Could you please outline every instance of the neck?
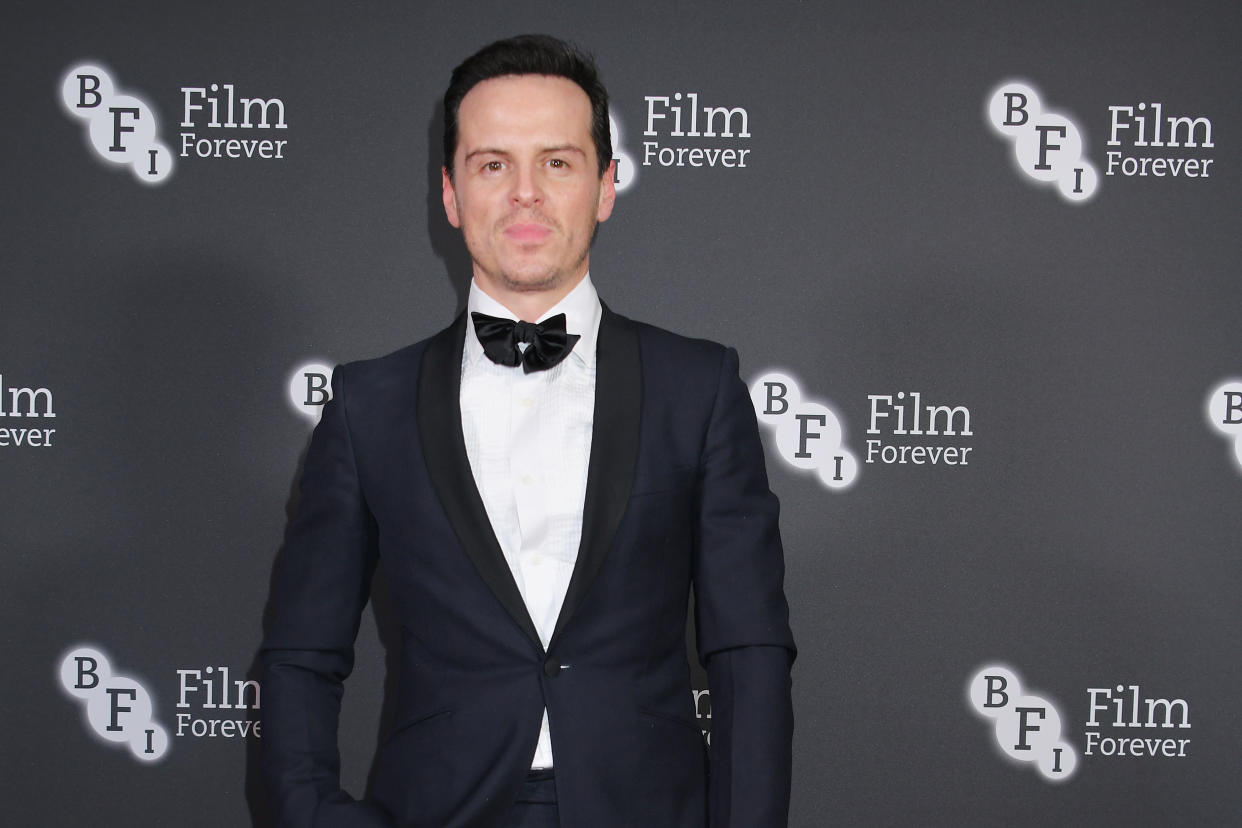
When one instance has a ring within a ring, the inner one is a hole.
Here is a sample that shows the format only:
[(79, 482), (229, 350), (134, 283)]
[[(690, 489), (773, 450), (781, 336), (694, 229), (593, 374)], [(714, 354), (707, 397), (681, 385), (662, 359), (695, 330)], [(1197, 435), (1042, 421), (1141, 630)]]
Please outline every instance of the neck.
[(475, 274), (474, 281), (483, 292), (506, 308), (521, 320), (527, 322), (535, 322), (576, 288), (585, 278), (587, 271), (585, 268), (582, 273), (560, 285), (548, 289), (524, 291), (499, 288), (489, 281)]

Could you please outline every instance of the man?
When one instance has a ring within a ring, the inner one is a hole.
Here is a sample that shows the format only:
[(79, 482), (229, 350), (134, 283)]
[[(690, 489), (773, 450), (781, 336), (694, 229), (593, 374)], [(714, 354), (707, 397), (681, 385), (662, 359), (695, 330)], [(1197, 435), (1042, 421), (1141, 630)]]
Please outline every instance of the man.
[[(732, 350), (633, 322), (601, 306), (588, 272), (590, 240), (615, 203), (606, 95), (589, 58), (550, 36), (526, 36), (491, 44), (456, 68), (446, 95), (443, 201), (449, 222), (462, 230), (474, 267), (467, 312), (438, 335), (383, 358), (341, 366), (306, 457), (300, 504), (274, 580), (263, 658), (265, 767), (281, 826), (520, 826), (687, 828), (783, 825), (787, 821), (792, 723), (788, 672), (793, 659), (775, 498), (768, 488), (755, 417)], [(388, 579), (401, 630), (395, 730), (379, 749), (371, 797), (357, 802), (339, 789), (336, 732), (342, 684), (352, 665), (352, 646), (377, 561)], [(707, 669), (713, 704), (710, 773), (693, 706), (683, 635), (691, 588), (701, 657)]]

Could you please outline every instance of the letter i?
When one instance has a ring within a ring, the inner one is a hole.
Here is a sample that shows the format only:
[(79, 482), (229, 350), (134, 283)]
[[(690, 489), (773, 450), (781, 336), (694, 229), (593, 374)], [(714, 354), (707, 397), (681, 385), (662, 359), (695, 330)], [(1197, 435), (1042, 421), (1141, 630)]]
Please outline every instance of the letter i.
[[(674, 118), (674, 128), (670, 133), (671, 136), (682, 137), (684, 134), (681, 127), (681, 119), (682, 111), (680, 105), (672, 107)], [(682, 93), (676, 92), (673, 97), (675, 101), (679, 101), (683, 98)]]
[[(896, 405), (895, 408), (897, 415), (897, 426), (892, 433), (896, 435), (905, 435), (907, 432), (904, 425), (904, 417), (905, 409), (904, 405)], [(906, 394), (900, 390), (896, 395), (897, 400), (904, 400)]]
[[(210, 677), (202, 681), (206, 688), (207, 701), (203, 705), (204, 708), (213, 709), (217, 707), (214, 701), (214, 685)], [(214, 672), (214, 667), (208, 666), (203, 669), (205, 673), (210, 674)]]

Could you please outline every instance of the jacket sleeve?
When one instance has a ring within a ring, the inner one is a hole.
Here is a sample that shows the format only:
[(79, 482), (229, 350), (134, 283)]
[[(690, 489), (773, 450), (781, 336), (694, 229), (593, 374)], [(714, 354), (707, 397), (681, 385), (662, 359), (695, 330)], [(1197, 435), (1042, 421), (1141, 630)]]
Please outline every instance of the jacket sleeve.
[(266, 635), (261, 651), (263, 703), (263, 767), (278, 826), (282, 828), (340, 827), (379, 828), (392, 825), (392, 819), (372, 802), (356, 802), (339, 786), (338, 720), (343, 683), (353, 667), (353, 647), (377, 558), (375, 525), (362, 492), (350, 434), (346, 382), (347, 366), (333, 371), (333, 393), (312, 436), (300, 482), (300, 503), (276, 563), (266, 616)]
[(789, 625), (788, 607), (783, 588), (784, 564), (778, 525), (779, 503), (769, 488), (755, 414), (746, 388), (739, 376), (737, 352), (727, 349), (721, 362), (717, 391), (702, 451), (697, 544), (694, 577), (696, 627), (700, 657), (706, 668), (712, 702), (709, 800), (710, 828), (770, 828), (787, 825), (791, 782), (793, 720), (790, 670), (796, 651)]

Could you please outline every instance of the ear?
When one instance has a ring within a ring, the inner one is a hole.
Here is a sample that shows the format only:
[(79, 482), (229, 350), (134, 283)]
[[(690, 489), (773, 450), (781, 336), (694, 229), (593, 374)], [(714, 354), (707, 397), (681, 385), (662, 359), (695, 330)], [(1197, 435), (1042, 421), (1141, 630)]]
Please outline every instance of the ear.
[(442, 167), (442, 199), (447, 218), (450, 224), (455, 228), (461, 228), (460, 218), (458, 212), (455, 192), (451, 176), (446, 167)]
[(609, 164), (602, 177), (597, 214), (597, 222), (603, 222), (610, 216), (616, 200), (615, 177), (617, 161), (613, 159)]

